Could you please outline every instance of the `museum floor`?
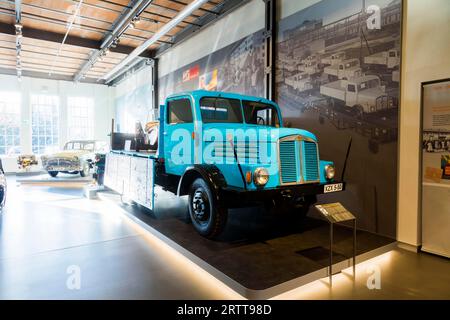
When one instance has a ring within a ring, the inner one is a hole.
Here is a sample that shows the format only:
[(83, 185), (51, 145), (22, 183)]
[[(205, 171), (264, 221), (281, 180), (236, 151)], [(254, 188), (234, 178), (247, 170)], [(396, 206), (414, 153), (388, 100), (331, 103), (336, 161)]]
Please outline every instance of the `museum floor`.
[[(0, 299), (242, 299), (239, 295), (176, 252), (126, 218), (111, 204), (98, 200), (88, 200), (83, 197), (81, 187), (73, 184), (45, 185), (17, 185), (14, 178), (9, 178), (9, 190), (6, 210), (0, 214)], [(450, 260), (426, 254), (417, 254), (401, 249), (397, 249), (358, 265), (356, 282), (352, 280), (351, 271), (345, 271), (334, 276), (333, 289), (329, 288), (326, 279), (316, 281), (275, 298), (292, 299), (450, 299)], [(366, 285), (369, 276), (374, 267), (380, 269), (381, 290), (369, 290)], [(71, 290), (66, 286), (74, 266), (80, 269), (80, 290)]]

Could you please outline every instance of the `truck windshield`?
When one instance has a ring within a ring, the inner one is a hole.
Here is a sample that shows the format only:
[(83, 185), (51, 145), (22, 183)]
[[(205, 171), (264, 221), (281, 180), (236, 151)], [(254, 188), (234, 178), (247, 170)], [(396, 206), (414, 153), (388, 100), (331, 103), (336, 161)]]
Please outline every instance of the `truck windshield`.
[(201, 115), (203, 123), (243, 123), (242, 114), (240, 101), (236, 99), (232, 99), (215, 97), (208, 97), (200, 99), (200, 105)]
[(246, 123), (251, 124), (263, 125), (266, 126), (279, 127), (280, 125), (277, 108), (272, 105), (258, 102), (248, 101), (243, 101), (244, 114)]

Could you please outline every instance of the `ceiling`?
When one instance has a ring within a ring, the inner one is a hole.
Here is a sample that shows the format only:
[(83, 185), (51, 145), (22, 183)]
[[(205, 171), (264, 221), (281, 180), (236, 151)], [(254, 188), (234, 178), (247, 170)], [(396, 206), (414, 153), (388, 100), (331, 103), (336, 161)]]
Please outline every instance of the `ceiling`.
[[(147, 1), (148, 5), (140, 8), (145, 10), (133, 16), (137, 22), (131, 28), (126, 15), (146, 1), (125, 0), (0, 0), (0, 73), (17, 74), (19, 68), (22, 75), (46, 78), (106, 83), (104, 77), (132, 51), (154, 35), (170, 21), (191, 4), (195, 0), (159, 0)], [(178, 41), (177, 37), (187, 31), (194, 32), (243, 1), (211, 0), (207, 1), (142, 52), (138, 59), (153, 57), (155, 53), (168, 48)], [(16, 1), (19, 5), (20, 23), (22, 31), (20, 53), (17, 52), (16, 41)], [(107, 53), (99, 56), (100, 50), (111, 33), (120, 42), (107, 46)], [(119, 33), (113, 33), (122, 20), (126, 22)], [(123, 68), (130, 67), (131, 63)]]

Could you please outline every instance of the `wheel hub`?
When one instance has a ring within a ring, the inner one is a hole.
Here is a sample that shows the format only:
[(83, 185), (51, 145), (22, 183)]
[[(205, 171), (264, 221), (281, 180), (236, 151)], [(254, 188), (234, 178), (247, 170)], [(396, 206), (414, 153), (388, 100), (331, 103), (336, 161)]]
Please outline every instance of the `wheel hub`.
[(199, 221), (205, 221), (208, 219), (209, 215), (209, 208), (207, 198), (204, 193), (203, 191), (199, 190), (194, 193), (194, 195), (192, 201), (193, 212), (195, 216), (195, 218)]

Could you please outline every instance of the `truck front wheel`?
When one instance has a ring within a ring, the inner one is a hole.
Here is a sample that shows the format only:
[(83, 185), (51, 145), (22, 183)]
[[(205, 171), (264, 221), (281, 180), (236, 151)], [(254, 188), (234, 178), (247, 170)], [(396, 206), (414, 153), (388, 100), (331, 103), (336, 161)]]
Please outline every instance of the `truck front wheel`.
[(189, 212), (192, 223), (197, 232), (203, 236), (211, 239), (217, 237), (222, 232), (225, 227), (227, 219), (227, 209), (222, 206), (221, 204), (217, 203), (209, 186), (202, 178), (197, 178), (191, 185), (189, 193)]

